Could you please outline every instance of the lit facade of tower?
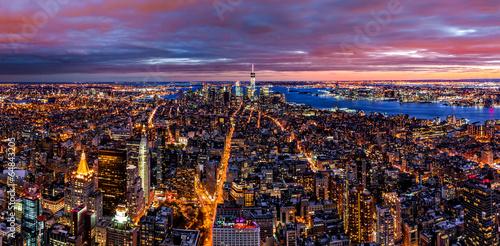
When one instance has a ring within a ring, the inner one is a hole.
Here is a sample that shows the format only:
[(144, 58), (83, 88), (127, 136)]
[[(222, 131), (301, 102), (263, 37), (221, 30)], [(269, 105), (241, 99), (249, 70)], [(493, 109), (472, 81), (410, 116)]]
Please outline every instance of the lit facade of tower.
[(348, 206), (348, 226), (346, 231), (348, 235), (352, 242), (357, 243), (367, 243), (376, 241), (375, 240), (374, 209), (374, 203), (373, 199), (371, 195), (368, 191), (363, 189), (363, 186), (359, 185), (359, 186), (353, 188), (349, 191)]
[(107, 227), (106, 234), (106, 245), (123, 246), (134, 246), (138, 245), (138, 228), (134, 226), (127, 214), (129, 213), (125, 205), (118, 205), (116, 209), (116, 213), (112, 220), (111, 225)]
[(483, 180), (479, 182), (475, 180), (471, 180), (466, 183), (463, 196), (464, 204), (464, 237), (466, 245), (498, 245), (499, 241), (497, 214), (496, 214), (498, 202), (495, 192), (490, 186), (489, 180)]
[(397, 193), (395, 192), (388, 192), (390, 193), (385, 193), (383, 194), (384, 204), (389, 208), (394, 221), (394, 239), (396, 243), (402, 239), (403, 230), (402, 232), (403, 225), (401, 211), (401, 204), (400, 199)]
[(237, 97), (241, 97), (242, 95), (240, 81), (236, 81), (235, 84), (235, 96)]
[(261, 88), (261, 93), (260, 93), (261, 95), (266, 97), (269, 96), (270, 92), (270, 87), (267, 85), (263, 86)]
[(72, 209), (71, 214), (71, 224), (70, 231), (75, 241), (76, 245), (92, 245), (95, 239), (95, 232), (94, 234), (95, 226), (95, 216), (92, 212), (88, 211), (86, 205), (82, 205)]
[(127, 185), (126, 181), (127, 175), (126, 173), (127, 159), (126, 151), (121, 149), (100, 149), (98, 157), (98, 187), (103, 196), (103, 215), (112, 215), (117, 205), (126, 202), (126, 197)]
[(71, 178), (67, 191), (65, 195), (65, 210), (68, 214), (73, 209), (81, 205), (85, 206), (98, 217), (98, 218), (102, 216), (101, 206), (102, 200), (100, 192), (97, 191), (95, 185), (95, 178), (94, 171), (88, 167), (88, 165), (85, 152), (82, 152), (81, 155), (77, 170), (72, 173)]
[(147, 143), (147, 137), (145, 131), (143, 127), (143, 132), (141, 138), (139, 153), (139, 175), (141, 178), (143, 192), (146, 205), (149, 201), (150, 181), (150, 170), (149, 153)]
[(419, 246), (419, 234), (418, 225), (417, 225), (413, 223), (406, 223), (406, 221), (403, 225), (403, 246)]
[(26, 246), (32, 246), (45, 245), (42, 237), (42, 233), (44, 230), (44, 223), (40, 219), (43, 212), (42, 208), (41, 199), (41, 194), (37, 191), (29, 192), (26, 193), (22, 199), (22, 222), (21, 226), (23, 239)]
[(395, 246), (394, 235), (394, 220), (391, 213), (389, 208), (381, 206), (376, 206), (376, 242), (382, 246)]
[(127, 144), (127, 164), (135, 166), (138, 168), (138, 172), (141, 179), (141, 184), (143, 192), (143, 196), (146, 204), (147, 204), (149, 200), (150, 182), (150, 162), (146, 130), (144, 125), (142, 129), (140, 140), (137, 139), (128, 141)]
[(252, 64), (252, 69), (250, 75), (250, 83), (249, 87), (247, 91), (247, 95), (249, 99), (254, 99), (256, 90), (256, 75), (254, 69), (254, 64)]
[(140, 214), (144, 207), (144, 201), (143, 197), (144, 197), (142, 188), (141, 183), (141, 178), (139, 177), (137, 167), (128, 164), (127, 169), (127, 207), (129, 210), (129, 216), (134, 217), (139, 214)]

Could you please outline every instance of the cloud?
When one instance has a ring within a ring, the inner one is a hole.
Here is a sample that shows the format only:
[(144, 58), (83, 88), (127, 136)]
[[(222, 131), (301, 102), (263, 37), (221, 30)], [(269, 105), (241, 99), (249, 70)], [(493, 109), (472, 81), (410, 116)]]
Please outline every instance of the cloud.
[(99, 75), (122, 77), (129, 73), (132, 80), (142, 73), (150, 73), (152, 65), (155, 73), (173, 75), (168, 78), (201, 78), (214, 79), (242, 74), (246, 77), (249, 64), (254, 63), (271, 78), (272, 71), (286, 79), (295, 79), (294, 73), (308, 74), (313, 79), (336, 75), (350, 77), (361, 72), (399, 74), (405, 77), (409, 70), (423, 77), (432, 77), (434, 72), (454, 77), (468, 72), (485, 77), (498, 76), (499, 72), (490, 67), (500, 58), (500, 31), (499, 6), (489, 1), (423, 1), (393, 0), (363, 1), (293, 0), (284, 2), (276, 0), (237, 1), (217, 0), (225, 12), (215, 9), (213, 0), (146, 0), (142, 1), (120, 0), (59, 1), (47, 0), (33, 1), (21, 0), (11, 4), (0, 3), (0, 80), (19, 79), (36, 80), (38, 75), (73, 79), (77, 76), (95, 78)]

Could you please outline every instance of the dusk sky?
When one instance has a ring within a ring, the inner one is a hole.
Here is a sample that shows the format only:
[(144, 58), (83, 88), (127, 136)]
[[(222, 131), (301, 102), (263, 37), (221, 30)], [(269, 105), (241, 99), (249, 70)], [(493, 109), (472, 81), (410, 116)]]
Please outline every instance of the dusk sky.
[(415, 1), (405, 0), (360, 1), (308, 0), (121, 0), (0, 0), (0, 81), (95, 81), (242, 80), (249, 80), (250, 64), (256, 63), (257, 80), (345, 80), (368, 79), (419, 79), (500, 78), (500, 0)]

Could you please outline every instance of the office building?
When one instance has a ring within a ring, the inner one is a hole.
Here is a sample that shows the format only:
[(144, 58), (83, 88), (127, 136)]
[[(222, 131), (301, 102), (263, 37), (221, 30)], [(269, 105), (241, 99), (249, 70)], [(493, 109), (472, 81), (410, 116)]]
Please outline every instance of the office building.
[(254, 64), (252, 64), (252, 69), (250, 75), (250, 84), (248, 88), (247, 89), (247, 96), (248, 98), (253, 100), (255, 98), (256, 88), (256, 74), (254, 70)]
[(216, 246), (236, 245), (243, 246), (260, 246), (260, 229), (258, 225), (254, 222), (243, 218), (223, 217), (218, 217), (215, 222), (212, 230), (213, 236), (213, 245)]
[(417, 225), (416, 225), (412, 223), (404, 223), (403, 226), (403, 246), (418, 246), (419, 244), (419, 234)]
[(70, 213), (73, 209), (82, 205), (86, 206), (88, 210), (94, 213), (98, 217), (102, 216), (102, 200), (100, 192), (98, 192), (95, 186), (95, 177), (94, 170), (90, 169), (87, 162), (84, 150), (81, 154), (80, 160), (76, 171), (73, 172), (69, 181), (69, 184), (66, 190), (65, 199), (65, 212)]
[(106, 245), (113, 246), (134, 246), (138, 245), (138, 229), (132, 223), (128, 215), (128, 211), (125, 205), (118, 205), (116, 209), (116, 213), (106, 231)]
[(26, 192), (22, 198), (22, 217), (21, 224), (22, 236), (24, 240), (26, 246), (35, 246), (44, 245), (45, 238), (43, 237), (45, 228), (44, 227), (44, 220), (42, 215), (43, 211), (42, 209), (41, 194), (36, 190), (38, 189), (34, 188)]
[(344, 229), (346, 229), (346, 233), (350, 238), (352, 242), (357, 243), (369, 243), (375, 241), (375, 227), (373, 218), (374, 216), (374, 204), (373, 199), (370, 193), (366, 190), (364, 190), (362, 185), (359, 185), (350, 189), (348, 196), (348, 213), (347, 217), (348, 221), (348, 227)]
[(132, 219), (137, 215), (141, 214), (141, 213), (144, 208), (144, 199), (143, 192), (141, 184), (141, 179), (138, 174), (137, 166), (127, 165), (127, 192), (126, 197), (127, 203), (127, 207), (129, 210), (129, 215)]
[(391, 213), (389, 208), (376, 205), (376, 242), (382, 246), (395, 246), (394, 235), (394, 219)]
[(143, 192), (143, 196), (146, 204), (149, 202), (150, 180), (150, 158), (149, 151), (145, 126), (142, 126), (141, 134), (140, 139), (132, 139), (127, 142), (127, 164), (138, 167), (138, 172), (141, 179), (141, 184)]
[(235, 96), (239, 98), (242, 97), (241, 86), (240, 81), (236, 81), (235, 84)]
[(396, 192), (389, 192), (383, 194), (384, 205), (389, 208), (394, 221), (394, 226), (393, 224), (394, 232), (394, 238), (395, 242), (399, 242), (402, 238), (402, 226), (401, 205), (400, 198)]
[(103, 212), (104, 215), (109, 216), (113, 214), (118, 204), (125, 203), (126, 199), (127, 185), (127, 172), (126, 174), (127, 161), (126, 150), (116, 149), (103, 149), (99, 150), (98, 159), (98, 188), (102, 194)]
[(491, 180), (485, 179), (480, 180), (470, 180), (466, 183), (463, 196), (464, 214), (464, 240), (467, 245), (498, 245), (499, 241), (498, 224), (498, 199), (497, 195), (490, 185)]
[(95, 240), (95, 233), (96, 219), (94, 214), (90, 211), (84, 205), (80, 205), (71, 211), (71, 225), (70, 232), (71, 236), (75, 239), (75, 245), (92, 245)]
[(173, 221), (173, 213), (171, 209), (167, 207), (160, 207), (158, 208), (151, 208), (147, 211), (146, 215), (141, 218), (139, 225), (139, 233), (140, 245), (145, 246), (149, 246), (160, 245), (165, 239), (171, 230)]

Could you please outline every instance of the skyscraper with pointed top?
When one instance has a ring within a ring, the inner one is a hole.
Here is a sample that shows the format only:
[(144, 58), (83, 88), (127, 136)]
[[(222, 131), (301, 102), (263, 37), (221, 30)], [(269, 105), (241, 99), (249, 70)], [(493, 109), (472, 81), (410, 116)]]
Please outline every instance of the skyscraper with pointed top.
[(102, 215), (101, 208), (102, 199), (100, 194), (97, 190), (95, 184), (95, 178), (94, 171), (89, 168), (86, 157), (85, 151), (82, 151), (77, 169), (77, 170), (72, 173), (68, 188), (65, 195), (65, 211), (69, 213), (73, 209), (81, 205), (87, 206), (88, 210), (93, 212), (99, 217)]
[(149, 201), (150, 181), (150, 169), (149, 156), (149, 152), (147, 144), (147, 137), (146, 132), (144, 127), (143, 127), (140, 144), (139, 155), (139, 174), (141, 178), (142, 186), (144, 194), (145, 201), (146, 205)]
[(248, 88), (247, 93), (248, 98), (253, 99), (254, 99), (256, 90), (256, 83), (255, 85), (256, 80), (256, 76), (254, 68), (254, 64), (252, 64), (252, 69), (250, 75), (250, 84)]
[(137, 136), (127, 141), (127, 165), (132, 165), (137, 167), (139, 175), (141, 179), (141, 185), (143, 190), (144, 196), (145, 204), (148, 204), (149, 199), (150, 183), (150, 159), (147, 138), (146, 128), (143, 124), (141, 131), (140, 136), (141, 137)]

